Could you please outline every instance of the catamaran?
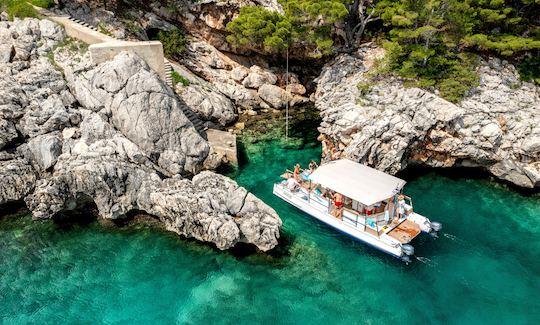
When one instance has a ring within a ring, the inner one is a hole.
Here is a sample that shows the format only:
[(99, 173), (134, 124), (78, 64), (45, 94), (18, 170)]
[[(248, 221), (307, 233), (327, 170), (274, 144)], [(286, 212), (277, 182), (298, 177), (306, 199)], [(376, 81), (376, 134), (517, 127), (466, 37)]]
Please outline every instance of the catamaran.
[(286, 179), (273, 185), (273, 193), (282, 199), (324, 223), (343, 233), (403, 260), (409, 262), (411, 257), (414, 253), (414, 247), (409, 243), (422, 232), (428, 233), (435, 237), (442, 228), (442, 223), (431, 221), (426, 217), (413, 211), (412, 199), (401, 193), (406, 181), (377, 170), (368, 166), (344, 159), (329, 162), (312, 170), (305, 170), (300, 173), (287, 171), (282, 177)]

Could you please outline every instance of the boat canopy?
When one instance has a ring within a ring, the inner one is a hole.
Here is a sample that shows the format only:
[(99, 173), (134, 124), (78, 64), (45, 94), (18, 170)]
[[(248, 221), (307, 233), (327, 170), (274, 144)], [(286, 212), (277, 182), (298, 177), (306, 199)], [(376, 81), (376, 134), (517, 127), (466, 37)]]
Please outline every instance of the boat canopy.
[(317, 168), (309, 177), (312, 182), (334, 191), (368, 206), (387, 199), (391, 197), (400, 191), (406, 183), (404, 180), (398, 178), (362, 164), (345, 159), (341, 159), (324, 164)]

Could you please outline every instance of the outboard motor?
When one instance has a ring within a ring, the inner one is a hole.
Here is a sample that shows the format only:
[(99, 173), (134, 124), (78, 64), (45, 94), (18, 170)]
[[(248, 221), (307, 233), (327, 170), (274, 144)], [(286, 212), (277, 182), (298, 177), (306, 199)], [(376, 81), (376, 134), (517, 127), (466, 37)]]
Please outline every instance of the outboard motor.
[(408, 256), (410, 256), (414, 255), (414, 248), (413, 246), (408, 244), (405, 244), (400, 247), (402, 247), (402, 251)]
[(431, 228), (430, 235), (436, 238), (438, 238), (438, 233), (442, 228), (442, 224), (438, 222), (433, 221), (432, 223), (431, 221)]
[(436, 221), (432, 222), (431, 221), (431, 226), (433, 230), (434, 231), (439, 232), (442, 228), (442, 224), (438, 222), (434, 222)]

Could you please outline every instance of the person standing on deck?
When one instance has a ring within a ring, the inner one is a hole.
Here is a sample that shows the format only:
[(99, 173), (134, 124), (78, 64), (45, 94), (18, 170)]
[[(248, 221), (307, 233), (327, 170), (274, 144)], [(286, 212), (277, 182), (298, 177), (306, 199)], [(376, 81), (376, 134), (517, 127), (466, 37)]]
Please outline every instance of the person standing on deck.
[(300, 183), (302, 181), (301, 176), (301, 166), (297, 163), (295, 166), (293, 174), (294, 179), (298, 182)]
[(405, 212), (405, 196), (402, 194), (401, 193), (398, 197), (398, 202), (397, 207), (398, 205), (398, 210), (399, 214), (398, 214), (400, 219), (404, 216)]
[(343, 212), (343, 195), (340, 195), (342, 194), (336, 192), (336, 193), (332, 195), (333, 199), (334, 206), (335, 210), (335, 217), (341, 220), (342, 220)]

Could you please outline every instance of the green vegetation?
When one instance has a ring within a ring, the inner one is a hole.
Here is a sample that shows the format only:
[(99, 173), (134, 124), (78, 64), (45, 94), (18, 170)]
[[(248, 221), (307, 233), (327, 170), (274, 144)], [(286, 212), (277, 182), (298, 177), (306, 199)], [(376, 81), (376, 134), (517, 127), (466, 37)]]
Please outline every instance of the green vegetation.
[(0, 0), (0, 11), (4, 11), (8, 13), (10, 20), (13, 20), (13, 17), (24, 18), (28, 17), (35, 18), (39, 17), (38, 13), (27, 1), (19, 0)]
[(160, 31), (158, 34), (158, 39), (162, 42), (165, 56), (172, 58), (177, 58), (185, 51), (186, 41), (185, 36), (180, 29), (175, 29), (171, 31)]
[(453, 0), (447, 1), (445, 6), (440, 0), (399, 1), (382, 0), (377, 3), (377, 9), (384, 23), (389, 29), (384, 46), (387, 51), (387, 69), (407, 79), (406, 85), (438, 89), (441, 96), (453, 102), (459, 102), (468, 89), (476, 85), (478, 81), (478, 77), (474, 71), (476, 63), (475, 56), (464, 54), (459, 48), (459, 30), (462, 26), (461, 16), (457, 15), (453, 7), (449, 6)]
[(171, 74), (172, 79), (173, 83), (173, 88), (175, 88), (178, 83), (179, 85), (179, 83), (186, 87), (190, 85), (190, 81), (184, 77), (176, 71), (173, 71)]
[(111, 32), (103, 22), (98, 22), (97, 27), (100, 33), (110, 36), (112, 36), (112, 34)]
[(43, 8), (50, 8), (54, 6), (55, 4), (54, 0), (30, 0), (26, 2), (29, 2), (34, 5)]
[(82, 42), (70, 37), (65, 37), (62, 41), (57, 44), (53, 50), (53, 51), (57, 49), (65, 48), (72, 52), (77, 52), (81, 54), (85, 54), (88, 50), (89, 45), (83, 42)]
[(540, 85), (540, 51), (536, 51), (535, 55), (528, 56), (523, 59), (518, 66), (518, 70), (519, 70), (522, 80), (527, 81), (531, 81), (536, 83)]
[(540, 83), (540, 0), (280, 0), (285, 14), (270, 11), (259, 6), (242, 8), (238, 17), (226, 26), (230, 34), (227, 39), (234, 45), (249, 48), (265, 54), (282, 54), (288, 46), (302, 47), (309, 56), (319, 57), (336, 52), (351, 52), (357, 49), (365, 35), (375, 36), (387, 50), (387, 56), (378, 73), (394, 73), (404, 78), (406, 84), (439, 91), (440, 95), (453, 102), (458, 102), (469, 89), (478, 84), (478, 77), (475, 71), (481, 56), (496, 55), (511, 61), (517, 65), (523, 79)]
[[(490, 1), (478, 0), (382, 0), (377, 2), (376, 8), (387, 29), (387, 40), (384, 45), (388, 52), (388, 69), (409, 80), (409, 84), (422, 87), (433, 87), (439, 90), (441, 96), (453, 102), (459, 102), (468, 89), (476, 85), (479, 79), (474, 71), (477, 61), (475, 55), (466, 53), (467, 49), (482, 54), (495, 54), (510, 57), (519, 60), (522, 55), (528, 51), (540, 48), (540, 40), (525, 36), (531, 27), (530, 23), (534, 22), (534, 13), (539, 13), (539, 7), (530, 0), (513, 1), (495, 0)], [(522, 11), (530, 6), (528, 15)]]
[(227, 30), (231, 33), (227, 39), (230, 43), (240, 46), (251, 48), (261, 52), (270, 54), (283, 53), (286, 48), (295, 42), (309, 47), (309, 56), (316, 57), (332, 53), (334, 42), (332, 38), (332, 27), (347, 15), (347, 10), (341, 0), (279, 0), (284, 9), (284, 14), (273, 12), (259, 6), (246, 6), (241, 8), (239, 16), (227, 25)]

